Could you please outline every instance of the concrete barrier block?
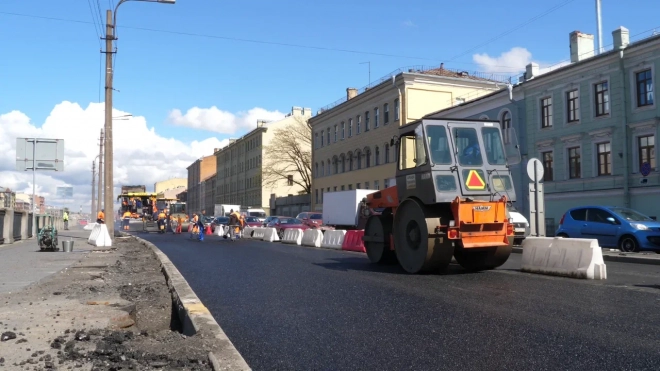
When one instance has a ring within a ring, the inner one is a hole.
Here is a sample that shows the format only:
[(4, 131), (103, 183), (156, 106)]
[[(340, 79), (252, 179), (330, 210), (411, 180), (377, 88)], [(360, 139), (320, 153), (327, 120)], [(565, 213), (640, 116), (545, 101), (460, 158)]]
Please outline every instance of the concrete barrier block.
[(602, 280), (607, 279), (606, 266), (603, 259), (602, 250), (596, 239), (557, 238), (539, 237), (527, 237), (523, 242), (522, 247), (523, 251), (521, 271), (586, 279), (595, 279)]
[(344, 239), (346, 232), (345, 230), (330, 230), (325, 232), (323, 235), (323, 239), (321, 243), (321, 247), (325, 248), (336, 249), (341, 249), (343, 244)]
[(316, 229), (308, 229), (303, 232), (301, 243), (304, 246), (316, 247), (320, 247), (323, 239), (323, 231)]
[(303, 230), (299, 228), (292, 228), (284, 230), (284, 234), (282, 240), (283, 243), (301, 245), (303, 236)]
[(274, 228), (263, 228), (264, 232), (263, 238), (262, 239), (263, 241), (272, 242), (280, 241), (280, 239), (276, 229)]
[(99, 247), (112, 247), (112, 241), (109, 234), (106, 224), (96, 224), (92, 231), (91, 231), (90, 235), (88, 239), (88, 244), (90, 244)]
[(243, 238), (247, 239), (251, 239), (252, 237), (252, 233), (254, 229), (254, 227), (246, 226), (243, 230)]
[(263, 240), (266, 228), (258, 227), (256, 228), (254, 228), (252, 238), (254, 239), (258, 239)]

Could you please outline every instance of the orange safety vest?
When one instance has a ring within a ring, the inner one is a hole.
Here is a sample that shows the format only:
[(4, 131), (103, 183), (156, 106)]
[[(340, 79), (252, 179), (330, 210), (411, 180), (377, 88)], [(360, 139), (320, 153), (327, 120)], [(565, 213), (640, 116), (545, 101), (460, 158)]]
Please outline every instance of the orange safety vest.
[(104, 214), (101, 210), (99, 213), (98, 211), (97, 218), (98, 219), (104, 220)]

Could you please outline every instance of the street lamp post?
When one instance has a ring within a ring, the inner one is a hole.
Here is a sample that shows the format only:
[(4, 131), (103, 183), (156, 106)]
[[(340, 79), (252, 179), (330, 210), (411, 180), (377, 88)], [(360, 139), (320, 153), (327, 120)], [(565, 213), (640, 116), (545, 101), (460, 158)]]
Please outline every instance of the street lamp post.
[(105, 52), (106, 60), (105, 97), (105, 121), (104, 125), (105, 133), (105, 162), (104, 175), (105, 185), (104, 202), (107, 227), (110, 233), (111, 239), (114, 239), (114, 194), (113, 189), (114, 185), (113, 176), (113, 144), (112, 117), (113, 79), (112, 54), (114, 54), (113, 47), (113, 42), (116, 38), (116, 17), (117, 11), (120, 5), (126, 2), (131, 1), (156, 2), (161, 3), (174, 4), (176, 0), (120, 0), (115, 7), (114, 11), (109, 9), (106, 11), (106, 37), (105, 35), (106, 48)]

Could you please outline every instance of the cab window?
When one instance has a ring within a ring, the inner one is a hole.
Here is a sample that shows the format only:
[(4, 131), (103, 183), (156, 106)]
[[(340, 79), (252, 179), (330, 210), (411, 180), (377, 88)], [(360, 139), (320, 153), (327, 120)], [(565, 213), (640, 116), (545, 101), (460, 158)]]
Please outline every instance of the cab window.
[(427, 138), (427, 142), (430, 154), (431, 160), (434, 164), (451, 164), (451, 151), (448, 142), (448, 138), (446, 129), (444, 126), (436, 125), (430, 125), (426, 127)]
[(483, 165), (483, 161), (481, 153), (481, 148), (478, 140), (477, 131), (473, 128), (454, 128), (453, 131), (454, 140), (458, 157), (459, 164), (465, 166), (479, 166)]
[(415, 129), (414, 133), (408, 133), (401, 136), (399, 146), (399, 169), (402, 170), (410, 169), (424, 165), (427, 163), (427, 159), (423, 137), (422, 126), (420, 125)]
[(482, 127), (483, 142), (488, 163), (492, 165), (506, 165), (506, 154), (503, 147), (501, 135), (499, 129), (495, 127)]

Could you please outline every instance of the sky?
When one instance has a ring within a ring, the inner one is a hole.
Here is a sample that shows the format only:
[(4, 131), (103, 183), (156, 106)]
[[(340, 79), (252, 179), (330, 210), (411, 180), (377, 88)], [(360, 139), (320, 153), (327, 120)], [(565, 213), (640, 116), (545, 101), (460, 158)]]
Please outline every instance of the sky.
[[(115, 193), (122, 184), (145, 184), (150, 192), (156, 181), (188, 175), (186, 169), (193, 161), (254, 128), (258, 119), (276, 120), (290, 112), (292, 106), (309, 107), (314, 111), (345, 96), (346, 87), (362, 87), (398, 69), (421, 65), (433, 67), (443, 64), (448, 68), (506, 75), (519, 74), (531, 60), (545, 68), (565, 64), (569, 57), (569, 32), (576, 30), (596, 35), (595, 0), (550, 0), (543, 2), (516, 0), (472, 0), (467, 7), (464, 2), (364, 0), (321, 2), (296, 0), (260, 1), (177, 0), (175, 5), (132, 1), (122, 4), (118, 11), (113, 104), (113, 116), (133, 115), (128, 119), (114, 121)], [(0, 11), (0, 186), (19, 192), (32, 193), (32, 174), (15, 171), (16, 137), (64, 138), (65, 142), (65, 172), (37, 172), (37, 191), (51, 205), (90, 210), (92, 163), (98, 152), (98, 133), (103, 126), (102, 43), (106, 10), (116, 5), (118, 0), (1, 0)], [(660, 3), (656, 0), (637, 0), (634, 7), (617, 0), (602, 0), (603, 46), (612, 45), (611, 32), (620, 26), (628, 27), (633, 41), (660, 31)], [(73, 186), (74, 199), (57, 199), (56, 186)]]

